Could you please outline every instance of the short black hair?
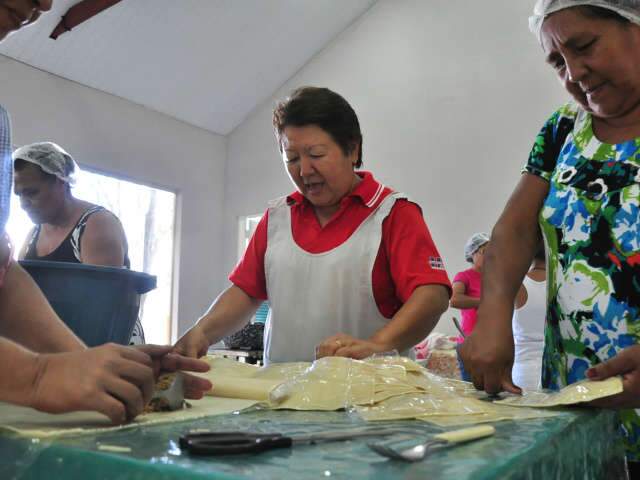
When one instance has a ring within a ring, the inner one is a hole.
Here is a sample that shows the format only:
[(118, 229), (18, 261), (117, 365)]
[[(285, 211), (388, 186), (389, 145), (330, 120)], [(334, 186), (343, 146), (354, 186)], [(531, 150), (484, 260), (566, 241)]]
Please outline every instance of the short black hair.
[(353, 152), (354, 148), (358, 147), (358, 157), (355, 167), (359, 169), (362, 165), (362, 135), (357, 115), (349, 103), (340, 95), (327, 88), (306, 86), (294, 90), (289, 97), (277, 104), (273, 112), (273, 124), (279, 148), (282, 152), (282, 145), (281, 141), (282, 133), (287, 126), (300, 126), (314, 125), (327, 132), (340, 147), (345, 155)]
[(28, 167), (32, 167), (39, 172), (45, 181), (52, 183), (58, 178), (54, 175), (46, 172), (38, 165), (34, 163), (18, 158), (18, 159), (14, 160), (14, 171), (18, 172), (27, 169)]

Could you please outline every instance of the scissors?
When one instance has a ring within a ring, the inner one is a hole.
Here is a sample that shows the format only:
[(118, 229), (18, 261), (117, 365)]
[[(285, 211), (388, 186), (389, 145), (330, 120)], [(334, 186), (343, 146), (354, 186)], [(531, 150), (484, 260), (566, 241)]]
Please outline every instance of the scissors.
[(387, 429), (355, 429), (321, 433), (289, 436), (279, 433), (231, 432), (195, 432), (182, 435), (179, 440), (180, 448), (196, 455), (219, 455), (253, 453), (257, 453), (273, 449), (284, 448), (289, 448), (295, 445), (346, 440), (362, 437), (383, 436), (398, 433), (402, 430), (385, 428)]

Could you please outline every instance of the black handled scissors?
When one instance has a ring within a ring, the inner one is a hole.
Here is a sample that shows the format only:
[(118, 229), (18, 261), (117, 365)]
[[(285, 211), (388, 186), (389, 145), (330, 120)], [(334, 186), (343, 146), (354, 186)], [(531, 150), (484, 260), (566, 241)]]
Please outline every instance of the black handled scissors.
[(288, 436), (278, 433), (228, 432), (202, 432), (188, 433), (181, 436), (179, 440), (180, 448), (196, 455), (219, 455), (257, 453), (273, 449), (288, 448), (298, 444), (311, 444), (319, 442), (330, 441), (348, 440), (360, 437), (380, 436), (391, 435), (402, 431), (398, 429), (361, 429), (349, 430), (304, 435)]

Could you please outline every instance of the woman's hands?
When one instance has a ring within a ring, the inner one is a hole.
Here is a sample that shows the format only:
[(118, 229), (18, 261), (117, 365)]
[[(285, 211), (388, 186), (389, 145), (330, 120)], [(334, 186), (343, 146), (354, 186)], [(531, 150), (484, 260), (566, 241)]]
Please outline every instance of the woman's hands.
[[(143, 352), (149, 356), (153, 364), (154, 378), (158, 378), (161, 373), (180, 371), (205, 372), (210, 369), (209, 364), (204, 361), (182, 355), (173, 351), (173, 347), (169, 346), (150, 345), (148, 344), (131, 347)], [(186, 399), (201, 399), (207, 391), (211, 390), (212, 386), (210, 381), (204, 378), (184, 373), (184, 394)]]
[(108, 344), (83, 351), (40, 355), (36, 357), (35, 374), (29, 407), (50, 413), (61, 413), (75, 411), (98, 411), (109, 417), (114, 424), (122, 424), (140, 414), (152, 395), (154, 386), (153, 363), (148, 355), (135, 349), (113, 344)]
[(210, 345), (210, 343), (204, 332), (202, 327), (200, 324), (196, 324), (180, 338), (173, 348), (173, 351), (184, 356), (194, 358), (199, 358), (205, 355)]
[(377, 343), (372, 341), (359, 339), (346, 334), (340, 333), (323, 340), (316, 348), (315, 359), (331, 356), (337, 356), (358, 359), (363, 359), (377, 353), (387, 352), (393, 350), (393, 347)]
[[(190, 370), (202, 372), (208, 370), (209, 366), (204, 362), (169, 353), (172, 347), (168, 346), (145, 345), (133, 348), (114, 344), (107, 344), (102, 346), (80, 351), (35, 356), (32, 388), (27, 406), (50, 413), (61, 413), (75, 411), (97, 411), (109, 417), (114, 424), (120, 424), (130, 420), (139, 415), (152, 396), (156, 377), (162, 371)], [(201, 398), (203, 393), (211, 388), (211, 384), (208, 380), (186, 375), (185, 395), (189, 398)]]
[(622, 393), (590, 402), (590, 405), (603, 408), (640, 408), (640, 345), (635, 345), (624, 349), (611, 359), (589, 369), (586, 373), (587, 377), (591, 380), (603, 380), (617, 375), (621, 375), (624, 389)]
[(499, 308), (491, 308), (487, 305), (482, 305), (478, 312), (478, 321), (474, 330), (459, 347), (459, 352), (465, 367), (471, 378), (475, 387), (480, 390), (484, 390), (488, 393), (493, 394), (503, 391), (520, 394), (522, 390), (513, 383), (511, 374), (514, 360), (514, 347), (511, 323), (508, 319), (497, 318), (505, 315), (509, 315), (508, 311), (501, 312)]

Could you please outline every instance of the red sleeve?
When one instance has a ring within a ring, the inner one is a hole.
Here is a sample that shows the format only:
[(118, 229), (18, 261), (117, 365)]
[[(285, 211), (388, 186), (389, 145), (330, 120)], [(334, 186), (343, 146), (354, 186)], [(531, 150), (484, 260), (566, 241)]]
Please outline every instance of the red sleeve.
[(391, 276), (396, 287), (396, 295), (403, 303), (407, 301), (415, 289), (422, 285), (438, 284), (446, 286), (451, 296), (451, 285), (440, 255), (433, 241), (419, 206), (407, 200), (398, 200), (383, 223), (382, 242), (388, 258)]
[(267, 245), (268, 209), (260, 220), (252, 237), (241, 259), (229, 276), (229, 280), (235, 285), (241, 289), (248, 295), (257, 299), (267, 300), (266, 282), (264, 261)]

